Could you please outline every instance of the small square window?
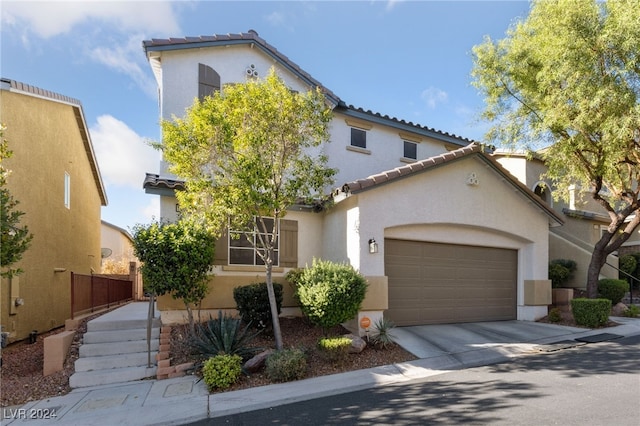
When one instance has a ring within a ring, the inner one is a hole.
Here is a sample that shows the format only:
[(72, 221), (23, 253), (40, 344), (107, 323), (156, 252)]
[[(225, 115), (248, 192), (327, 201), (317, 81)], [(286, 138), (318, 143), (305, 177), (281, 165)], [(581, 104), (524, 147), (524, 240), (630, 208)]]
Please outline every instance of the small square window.
[(404, 141), (404, 152), (403, 157), (406, 158), (413, 159), (417, 159), (417, 144), (413, 142)]
[(351, 128), (351, 146), (362, 148), (366, 148), (366, 131), (359, 129), (355, 128)]

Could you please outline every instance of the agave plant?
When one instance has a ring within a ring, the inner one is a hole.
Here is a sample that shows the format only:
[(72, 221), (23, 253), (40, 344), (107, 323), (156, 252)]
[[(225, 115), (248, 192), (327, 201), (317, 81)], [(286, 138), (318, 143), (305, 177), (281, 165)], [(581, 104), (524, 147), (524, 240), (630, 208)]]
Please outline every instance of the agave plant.
[(395, 342), (395, 338), (391, 332), (392, 329), (395, 328), (395, 324), (390, 320), (386, 318), (380, 318), (375, 322), (374, 326), (376, 330), (377, 334), (372, 337), (372, 341), (375, 346), (383, 348), (383, 349), (393, 345)]
[(231, 355), (237, 354), (245, 361), (263, 349), (250, 346), (251, 341), (261, 332), (249, 333), (249, 324), (241, 330), (241, 320), (227, 315), (219, 311), (217, 319), (212, 317), (204, 323), (196, 324), (191, 334), (190, 343), (194, 350), (206, 358), (209, 358), (221, 354)]

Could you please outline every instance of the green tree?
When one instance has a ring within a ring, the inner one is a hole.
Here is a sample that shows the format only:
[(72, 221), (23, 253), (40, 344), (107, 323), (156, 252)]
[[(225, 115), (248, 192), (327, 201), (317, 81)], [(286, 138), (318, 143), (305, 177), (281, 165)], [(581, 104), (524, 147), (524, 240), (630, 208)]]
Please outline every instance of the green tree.
[(537, 0), (532, 2), (529, 17), (509, 27), (505, 38), (495, 42), (487, 37), (483, 43), (473, 48), (474, 64), (472, 73), (474, 84), (485, 97), (486, 105), (481, 117), (493, 123), (486, 139), (497, 144), (535, 149), (550, 145), (540, 152), (548, 168), (546, 175), (555, 183), (557, 197), (567, 200), (570, 185), (577, 185), (607, 212), (611, 222), (595, 246), (588, 269), (587, 290), (589, 298), (596, 298), (599, 273), (608, 256), (624, 243), (640, 223), (640, 202), (639, 197), (640, 161), (640, 3), (636, 0), (612, 0), (605, 2), (590, 0)]
[(0, 272), (0, 276), (9, 278), (22, 272), (20, 268), (12, 268), (11, 266), (20, 260), (25, 251), (29, 248), (33, 235), (29, 233), (27, 225), (20, 225), (20, 219), (25, 213), (16, 209), (19, 203), (12, 195), (7, 187), (7, 178), (11, 172), (2, 163), (5, 159), (10, 158), (12, 154), (8, 147), (8, 142), (4, 137), (5, 126), (0, 124), (0, 224), (1, 230), (0, 253), (0, 265), (4, 270)]
[(141, 270), (146, 290), (158, 295), (170, 294), (175, 299), (182, 299), (188, 313), (189, 321), (192, 326), (194, 322), (191, 304), (199, 305), (208, 292), (207, 274), (213, 260), (215, 240), (211, 233), (204, 228), (188, 221), (180, 221), (176, 223), (163, 223), (155, 222), (148, 225), (136, 225), (133, 230), (133, 244), (135, 253), (142, 263)]
[(197, 100), (184, 117), (162, 122), (163, 143), (155, 145), (163, 151), (165, 159), (172, 165), (171, 171), (185, 180), (185, 190), (178, 192), (177, 197), (184, 214), (204, 219), (210, 228), (219, 231), (226, 228), (256, 233), (254, 248), (264, 264), (276, 347), (283, 348), (272, 277), (280, 218), (284, 217), (288, 208), (296, 203), (316, 201), (323, 196), (323, 191), (333, 180), (334, 170), (326, 167), (326, 157), (320, 153), (320, 146), (329, 139), (328, 126), (331, 119), (331, 111), (319, 89), (301, 93), (292, 91), (272, 69), (264, 79), (249, 80), (245, 83), (225, 86), (222, 93), (217, 92), (201, 101)]

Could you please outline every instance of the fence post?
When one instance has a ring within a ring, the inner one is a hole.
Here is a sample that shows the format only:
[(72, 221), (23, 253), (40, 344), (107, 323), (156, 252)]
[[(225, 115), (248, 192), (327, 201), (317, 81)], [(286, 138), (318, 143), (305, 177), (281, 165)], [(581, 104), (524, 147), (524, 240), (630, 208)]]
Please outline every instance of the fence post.
[(75, 299), (75, 287), (74, 272), (71, 272), (71, 317), (72, 321), (74, 319)]

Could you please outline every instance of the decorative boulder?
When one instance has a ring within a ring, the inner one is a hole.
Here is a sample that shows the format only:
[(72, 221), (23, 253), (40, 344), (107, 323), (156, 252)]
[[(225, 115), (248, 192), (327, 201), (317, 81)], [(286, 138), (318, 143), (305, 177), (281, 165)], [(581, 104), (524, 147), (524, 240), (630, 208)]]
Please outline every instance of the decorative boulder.
[(626, 305), (621, 302), (612, 307), (612, 316), (615, 316), (620, 317), (624, 315), (624, 313), (628, 308)]
[(273, 349), (268, 349), (256, 355), (245, 363), (243, 367), (244, 370), (249, 373), (255, 373), (259, 371), (264, 367), (266, 360), (269, 356), (275, 352)]
[(362, 352), (365, 348), (366, 346), (366, 342), (361, 338), (353, 334), (349, 334), (342, 336), (351, 340), (351, 346), (349, 350), (349, 353), (358, 353)]

